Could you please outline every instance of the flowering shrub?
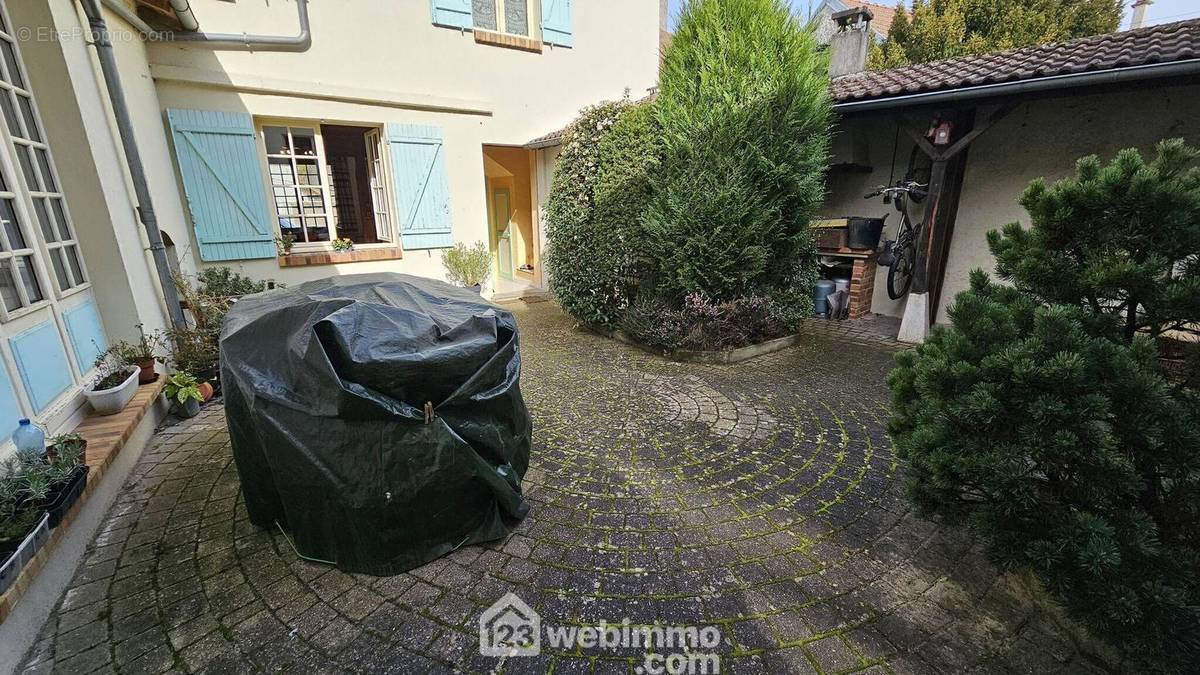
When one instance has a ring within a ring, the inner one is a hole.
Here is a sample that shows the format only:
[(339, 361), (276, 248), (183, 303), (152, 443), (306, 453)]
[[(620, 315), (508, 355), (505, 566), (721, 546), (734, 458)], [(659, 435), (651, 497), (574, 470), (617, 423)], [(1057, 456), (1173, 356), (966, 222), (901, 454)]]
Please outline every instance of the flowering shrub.
[(657, 162), (657, 134), (649, 104), (633, 104), (627, 100), (603, 103), (585, 110), (567, 132), (555, 175), (548, 208), (546, 261), (551, 287), (566, 311), (585, 324), (607, 327), (616, 324), (636, 292), (645, 263), (645, 240), (640, 225), (640, 215), (649, 196), (649, 174)]

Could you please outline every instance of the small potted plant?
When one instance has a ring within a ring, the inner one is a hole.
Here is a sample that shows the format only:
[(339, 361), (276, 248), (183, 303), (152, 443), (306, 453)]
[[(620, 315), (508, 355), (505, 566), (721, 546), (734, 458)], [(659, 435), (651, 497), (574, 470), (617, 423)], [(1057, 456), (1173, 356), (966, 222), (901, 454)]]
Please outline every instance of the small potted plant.
[(185, 418), (195, 417), (200, 412), (200, 404), (205, 400), (195, 377), (183, 372), (178, 372), (169, 377), (164, 387), (164, 392), (176, 415)]
[(482, 291), (482, 285), (487, 279), (491, 271), (491, 255), (483, 241), (479, 241), (469, 247), (462, 243), (458, 243), (452, 248), (442, 250), (442, 262), (446, 269), (448, 280), (464, 287), (470, 288), (480, 295)]
[(86, 455), (87, 441), (82, 435), (76, 433), (67, 433), (51, 437), (48, 442), (47, 447), (47, 459), (52, 462), (55, 462), (57, 457), (61, 456), (75, 456), (82, 457)]
[(139, 385), (154, 382), (159, 375), (155, 372), (155, 364), (159, 357), (158, 353), (162, 346), (162, 337), (156, 332), (146, 335), (143, 324), (138, 323), (137, 327), (139, 331), (139, 341), (132, 343), (123, 341), (116, 344), (113, 348), (120, 359), (131, 365), (139, 366)]
[(281, 236), (275, 238), (275, 243), (277, 247), (277, 252), (280, 257), (289, 256), (295, 244), (295, 236), (290, 233), (286, 233)]
[(110, 349), (99, 356), (95, 363), (97, 374), (90, 385), (84, 389), (84, 396), (99, 415), (111, 415), (120, 412), (136, 394), (141, 370), (138, 366), (129, 364), (119, 357), (114, 350)]
[(48, 515), (38, 510), (35, 504), (29, 499), (25, 481), (18, 468), (18, 460), (12, 460), (8, 465), (0, 470), (0, 594), (6, 591), (16, 580), (21, 570), (34, 556), (49, 537)]
[(333, 240), (332, 245), (333, 250), (339, 252), (347, 252), (352, 250), (354, 246), (354, 242), (347, 238), (341, 238)]

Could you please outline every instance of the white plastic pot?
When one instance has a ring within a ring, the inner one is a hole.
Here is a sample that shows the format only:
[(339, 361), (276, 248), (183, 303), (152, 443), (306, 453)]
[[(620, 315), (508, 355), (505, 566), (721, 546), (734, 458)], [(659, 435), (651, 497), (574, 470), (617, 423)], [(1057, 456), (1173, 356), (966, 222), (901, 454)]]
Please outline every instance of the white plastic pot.
[(96, 412), (101, 415), (110, 415), (118, 413), (126, 406), (136, 393), (138, 386), (138, 377), (141, 369), (137, 367), (130, 367), (129, 375), (118, 387), (97, 391), (93, 389), (94, 385), (88, 387), (83, 393)]

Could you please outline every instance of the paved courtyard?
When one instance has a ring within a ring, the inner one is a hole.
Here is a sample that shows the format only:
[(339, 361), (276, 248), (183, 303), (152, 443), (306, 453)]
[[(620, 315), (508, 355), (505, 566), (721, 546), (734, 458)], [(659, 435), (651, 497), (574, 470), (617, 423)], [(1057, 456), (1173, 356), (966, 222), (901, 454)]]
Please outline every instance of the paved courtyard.
[(540, 613), (543, 623), (561, 626), (615, 623), (715, 626), (723, 673), (1098, 672), (1020, 582), (991, 566), (966, 532), (922, 520), (908, 511), (899, 489), (901, 469), (886, 436), (888, 350), (813, 336), (805, 345), (730, 367), (674, 364), (576, 329), (551, 302), (513, 306), (523, 331), (523, 389), (535, 421), (534, 454), (525, 485), (533, 511), (508, 540), (464, 549), (404, 575), (377, 579), (300, 561), (280, 533), (257, 529), (245, 519), (221, 406), (209, 406), (199, 418), (162, 430), (133, 472), (26, 665), (29, 673), (453, 672), (634, 673), (643, 665), (641, 649), (543, 648), (541, 655), (503, 660), (478, 655), (480, 612), (511, 590)]

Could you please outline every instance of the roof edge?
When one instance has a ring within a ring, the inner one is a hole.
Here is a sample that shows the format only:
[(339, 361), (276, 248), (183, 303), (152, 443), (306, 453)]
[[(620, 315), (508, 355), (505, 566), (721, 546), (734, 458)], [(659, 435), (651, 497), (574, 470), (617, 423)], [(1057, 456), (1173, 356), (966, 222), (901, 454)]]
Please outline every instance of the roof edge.
[(1185, 60), (1065, 74), (1006, 82), (985, 84), (939, 91), (923, 92), (834, 103), (834, 110), (842, 112), (852, 112), (950, 101), (965, 100), (1040, 91), (1049, 91), (1074, 87), (1126, 82), (1130, 80), (1200, 74), (1200, 57)]

